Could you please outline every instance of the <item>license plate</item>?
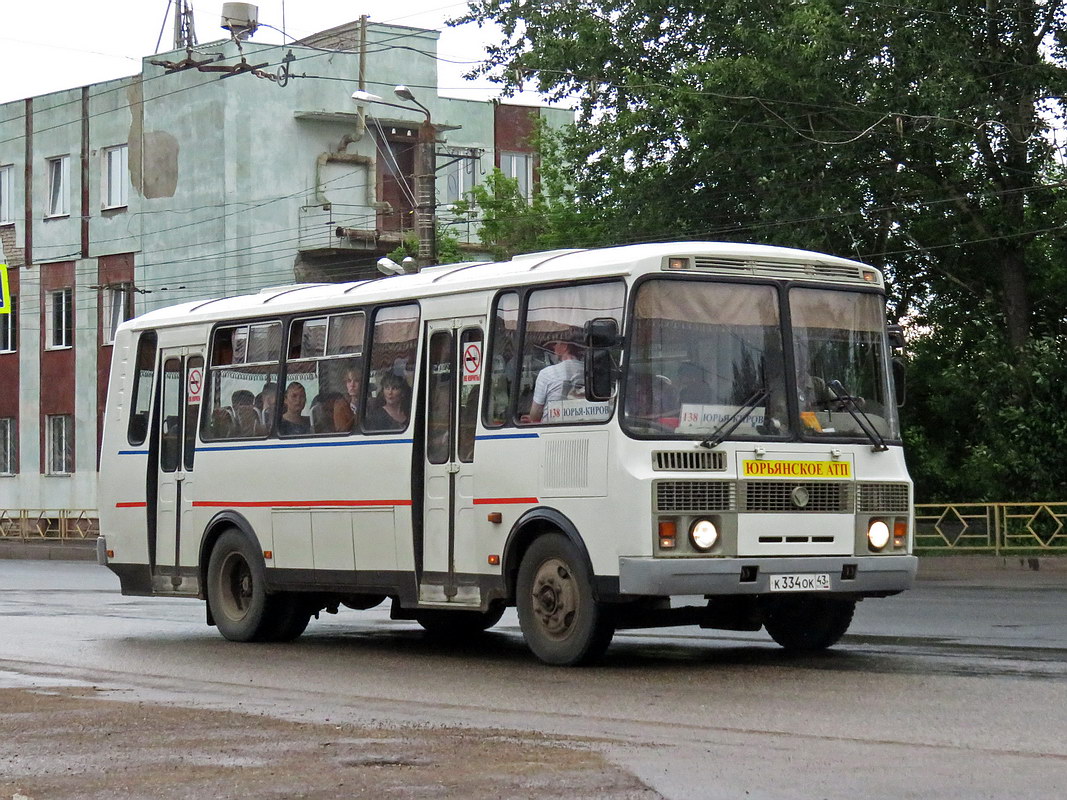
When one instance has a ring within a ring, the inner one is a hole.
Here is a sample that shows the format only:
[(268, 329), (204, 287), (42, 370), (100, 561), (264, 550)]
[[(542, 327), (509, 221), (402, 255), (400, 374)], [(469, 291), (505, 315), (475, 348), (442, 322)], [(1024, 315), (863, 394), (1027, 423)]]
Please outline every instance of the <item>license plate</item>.
[(770, 592), (792, 592), (827, 591), (831, 589), (831, 582), (829, 573), (819, 573), (815, 574), (779, 574), (770, 576)]

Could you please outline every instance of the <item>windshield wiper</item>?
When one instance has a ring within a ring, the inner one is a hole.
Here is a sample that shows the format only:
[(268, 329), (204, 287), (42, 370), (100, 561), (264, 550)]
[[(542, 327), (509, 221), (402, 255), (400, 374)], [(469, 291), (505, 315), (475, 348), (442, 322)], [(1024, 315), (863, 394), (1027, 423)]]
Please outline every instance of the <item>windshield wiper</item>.
[(834, 394), (840, 403), (850, 414), (872, 443), (872, 452), (888, 451), (888, 447), (870, 419), (857, 403), (856, 398), (847, 391), (840, 381), (835, 379), (828, 382), (827, 386)]
[(700, 442), (700, 446), (710, 449), (719, 445), (737, 428), (758, 404), (766, 398), (768, 391), (766, 387), (761, 387), (746, 399), (742, 405), (729, 417), (721, 422), (718, 427)]

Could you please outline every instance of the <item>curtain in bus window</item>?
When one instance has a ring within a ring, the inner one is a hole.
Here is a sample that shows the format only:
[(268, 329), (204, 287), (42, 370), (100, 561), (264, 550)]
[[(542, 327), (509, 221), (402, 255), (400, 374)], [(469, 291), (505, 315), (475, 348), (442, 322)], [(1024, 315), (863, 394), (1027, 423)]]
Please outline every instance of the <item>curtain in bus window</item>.
[(365, 413), (363, 419), (363, 429), (372, 432), (394, 432), (406, 429), (410, 418), (419, 317), (418, 305), (383, 308), (375, 314), (371, 344), (369, 370), (370, 380), (365, 388)]
[(208, 388), (203, 401), (206, 405), (201, 416), (201, 438), (206, 440), (261, 438), (267, 435), (273, 426), (278, 400), (278, 377), (282, 327), (280, 322), (266, 322), (217, 329), (213, 338), (211, 363), (208, 372)]
[(635, 434), (675, 433), (704, 436), (740, 417), (734, 436), (778, 436), (788, 432), (788, 421), (782, 339), (776, 288), (769, 286), (662, 279), (647, 282), (640, 287), (635, 301), (634, 333), (627, 363), (624, 423)]
[(612, 317), (621, 325), (624, 286), (618, 282), (537, 290), (528, 296), (523, 343), (523, 358), (517, 407), (521, 423), (565, 424), (607, 421), (613, 412), (614, 400), (596, 403), (585, 400), (584, 373), (585, 356), (584, 325), (593, 318)]

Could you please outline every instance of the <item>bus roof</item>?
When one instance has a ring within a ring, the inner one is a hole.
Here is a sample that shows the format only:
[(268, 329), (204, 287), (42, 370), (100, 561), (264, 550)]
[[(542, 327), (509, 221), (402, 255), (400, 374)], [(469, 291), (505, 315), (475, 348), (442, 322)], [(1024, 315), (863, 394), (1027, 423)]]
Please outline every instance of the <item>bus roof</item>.
[(676, 271), (704, 274), (790, 278), (882, 286), (882, 276), (877, 270), (860, 262), (811, 251), (762, 245), (712, 242), (673, 242), (626, 245), (606, 248), (560, 250), (523, 254), (503, 262), (470, 262), (430, 267), (416, 273), (345, 283), (299, 284), (266, 288), (252, 294), (193, 301), (148, 312), (122, 326), (135, 328), (164, 326), (331, 308), (341, 306), (424, 298), (464, 291), (493, 290), (508, 286), (597, 277), (627, 276), (664, 270), (669, 258), (689, 258), (687, 264)]

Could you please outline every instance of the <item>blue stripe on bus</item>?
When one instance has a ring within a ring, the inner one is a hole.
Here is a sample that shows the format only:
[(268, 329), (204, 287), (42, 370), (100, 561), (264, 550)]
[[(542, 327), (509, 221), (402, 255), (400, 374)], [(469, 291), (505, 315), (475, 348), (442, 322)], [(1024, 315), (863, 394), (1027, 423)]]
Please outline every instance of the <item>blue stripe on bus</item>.
[(479, 441), (483, 440), (506, 439), (523, 439), (538, 438), (540, 434), (534, 433), (517, 433), (513, 434), (491, 435), (479, 435), (474, 438)]
[(228, 446), (196, 447), (195, 452), (214, 452), (246, 450), (294, 449), (332, 447), (342, 447), (372, 445), (401, 444), (414, 444), (414, 439), (376, 439), (363, 441), (321, 442), (302, 442), (252, 445), (244, 445), (240, 444)]
[(120, 450), (117, 455), (148, 455), (148, 450)]

